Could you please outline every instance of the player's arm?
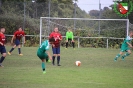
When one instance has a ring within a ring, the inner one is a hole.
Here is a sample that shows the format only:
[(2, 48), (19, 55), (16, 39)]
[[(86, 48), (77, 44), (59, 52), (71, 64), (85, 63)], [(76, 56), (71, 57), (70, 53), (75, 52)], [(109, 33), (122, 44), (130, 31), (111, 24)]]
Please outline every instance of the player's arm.
[(62, 38), (61, 34), (60, 33), (59, 39), (61, 42)]
[[(45, 48), (47, 54), (50, 60), (52, 60), (52, 58), (50, 54), (49, 49), (50, 46), (48, 44)], [(43, 45), (42, 47), (44, 47)]]
[(130, 46), (128, 47), (133, 48), (132, 44), (129, 43), (129, 42), (125, 42)]
[(72, 39), (73, 42), (73, 32), (71, 33)]
[(1, 45), (3, 46), (4, 45), (1, 41), (0, 44)]
[[(1, 45), (3, 46), (4, 45), (1, 41), (0, 44)], [(2, 40), (1, 37), (0, 35), (0, 40)]]
[(52, 61), (52, 56), (51, 56), (49, 51), (47, 49), (46, 53), (47, 53), (50, 60)]
[[(4, 45), (1, 41), (0, 44), (1, 45), (3, 46)], [(0, 35), (0, 40), (2, 40), (1, 37)]]
[(14, 34), (11, 40), (11, 43), (13, 43), (14, 38), (15, 40), (15, 36)]

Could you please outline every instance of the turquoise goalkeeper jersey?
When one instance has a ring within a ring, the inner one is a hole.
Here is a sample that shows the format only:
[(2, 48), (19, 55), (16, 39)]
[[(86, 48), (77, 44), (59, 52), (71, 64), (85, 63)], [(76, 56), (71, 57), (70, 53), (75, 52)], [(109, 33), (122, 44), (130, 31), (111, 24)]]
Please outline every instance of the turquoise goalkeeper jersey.
[(128, 47), (127, 41), (129, 43), (131, 43), (132, 38), (130, 36), (126, 36), (128, 37), (123, 41), (122, 46), (123, 47)]
[(42, 53), (46, 51), (47, 50), (49, 50), (50, 45), (48, 41), (49, 40), (45, 40), (40, 46), (38, 49), (38, 51)]

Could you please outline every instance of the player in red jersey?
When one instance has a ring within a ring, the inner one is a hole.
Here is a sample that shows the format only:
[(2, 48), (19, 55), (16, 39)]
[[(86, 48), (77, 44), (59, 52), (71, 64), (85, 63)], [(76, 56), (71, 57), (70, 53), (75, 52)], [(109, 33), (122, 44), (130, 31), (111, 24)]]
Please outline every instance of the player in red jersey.
[(60, 63), (60, 41), (62, 40), (62, 36), (61, 35), (58, 31), (58, 28), (56, 26), (54, 29), (54, 32), (51, 33), (49, 37), (51, 38), (54, 37), (55, 41), (53, 45), (52, 46), (53, 55), (52, 60), (52, 64), (55, 65), (55, 64), (54, 61), (55, 63), (55, 58), (57, 55), (57, 66), (62, 66), (58, 63)]
[(5, 38), (6, 38), (4, 34), (5, 30), (4, 26), (3, 28), (2, 26), (0, 29), (0, 51), (2, 55), (0, 61), (0, 67), (4, 67), (2, 64), (2, 63), (4, 60), (6, 56), (6, 50), (4, 45), (5, 43)]
[(15, 44), (14, 45), (8, 53), (10, 56), (11, 54), (11, 53), (16, 47), (17, 45), (18, 49), (18, 52), (20, 56), (24, 55), (21, 53), (21, 48), (20, 41), (22, 38), (23, 36), (24, 38), (24, 44), (25, 42), (25, 33), (20, 26), (19, 28), (14, 34), (11, 41), (12, 44), (14, 40), (15, 42), (14, 41)]

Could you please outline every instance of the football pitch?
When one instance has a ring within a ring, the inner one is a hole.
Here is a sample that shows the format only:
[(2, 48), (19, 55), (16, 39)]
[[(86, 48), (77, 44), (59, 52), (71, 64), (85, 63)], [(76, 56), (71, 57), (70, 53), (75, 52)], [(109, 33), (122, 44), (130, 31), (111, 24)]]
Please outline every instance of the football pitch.
[[(4, 68), (0, 68), (0, 88), (132, 88), (133, 86), (133, 54), (132, 54), (125, 59), (125, 61), (123, 61), (119, 58), (117, 62), (114, 62), (113, 58), (114, 58), (116, 54), (118, 54), (119, 50), (117, 49), (112, 49), (92, 48), (76, 48), (74, 51), (71, 47), (66, 50), (65, 48), (61, 48), (61, 65), (63, 66), (54, 66), (50, 63), (46, 63), (46, 69), (47, 73), (46, 74), (42, 74), (41, 64), (41, 60), (36, 56), (37, 47), (23, 47), (22, 50), (24, 56), (18, 56), (17, 51), (17, 49), (14, 50), (11, 56), (7, 55), (7, 56), (4, 62), (3, 61)], [(81, 66), (79, 67), (75, 66), (75, 62), (76, 60), (80, 60), (81, 62)], [(8, 52), (11, 47), (7, 47)]]

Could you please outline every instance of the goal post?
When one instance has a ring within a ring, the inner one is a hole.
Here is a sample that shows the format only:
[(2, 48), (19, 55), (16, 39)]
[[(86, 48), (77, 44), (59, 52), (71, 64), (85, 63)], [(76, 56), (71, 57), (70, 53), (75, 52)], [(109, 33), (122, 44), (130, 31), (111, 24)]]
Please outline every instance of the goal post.
[(40, 18), (40, 32), (39, 36), (40, 40), (40, 44), (41, 46), (42, 38), (42, 18)]
[[(110, 23), (117, 22), (113, 24), (113, 25), (115, 24), (116, 26), (119, 21), (119, 23), (124, 22), (123, 24), (124, 26), (123, 30), (124, 29), (126, 33), (125, 35), (127, 36), (129, 32), (129, 19), (99, 19), (83, 18), (66, 18), (50, 17), (40, 17), (40, 45), (42, 41), (42, 37), (46, 37), (47, 36), (48, 38), (51, 28), (53, 31), (53, 26), (59, 26), (66, 29), (70, 27), (71, 28), (73, 28), (71, 27), (75, 28), (77, 27), (72, 27), (74, 26), (74, 25), (73, 23), (75, 19), (77, 23), (77, 25), (75, 26), (79, 26), (78, 24), (87, 24), (86, 29), (87, 27), (91, 29), (91, 27), (89, 27), (87, 23), (90, 22), (90, 25), (94, 24), (96, 24), (92, 26), (95, 27), (98, 23), (98, 21), (100, 21), (106, 25), (109, 24), (107, 25), (111, 25)], [(78, 28), (81, 29), (83, 30), (84, 28), (82, 29), (82, 26), (81, 28), (79, 27)], [(67, 30), (62, 30), (62, 32), (66, 31)], [(78, 36), (81, 37), (85, 37), (83, 36)], [(118, 27), (114, 28), (114, 29), (118, 29), (116, 28)], [(106, 30), (106, 29), (107, 28), (103, 29)], [(116, 36), (111, 36), (114, 37)], [(45, 28), (44, 26), (45, 24)], [(65, 36), (64, 34), (63, 36)], [(105, 35), (104, 37), (106, 37)], [(120, 26), (121, 28), (121, 25)]]

